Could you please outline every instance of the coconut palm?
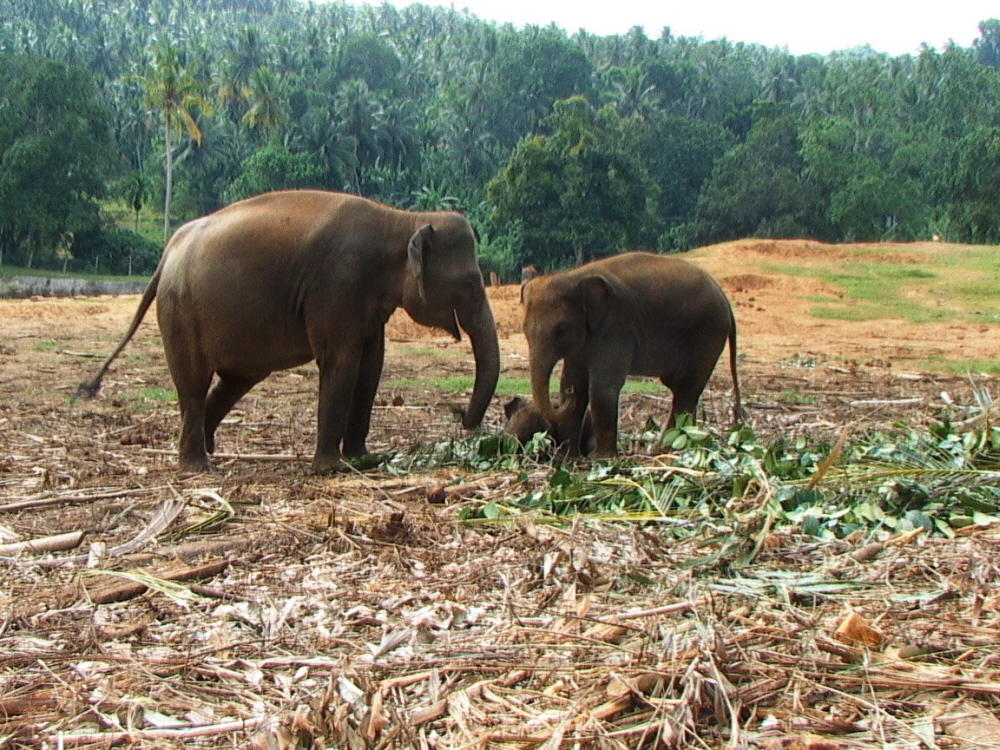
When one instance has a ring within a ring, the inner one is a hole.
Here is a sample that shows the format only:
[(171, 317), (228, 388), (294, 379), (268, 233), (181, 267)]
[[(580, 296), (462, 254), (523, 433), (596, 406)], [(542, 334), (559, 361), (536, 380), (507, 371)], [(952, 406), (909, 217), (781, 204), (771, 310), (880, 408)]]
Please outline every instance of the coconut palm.
[(286, 118), (285, 105), (288, 97), (282, 89), (280, 77), (268, 66), (262, 66), (251, 73), (247, 87), (247, 98), (249, 108), (241, 120), (250, 128), (266, 133), (270, 133), (276, 130)]
[(141, 79), (144, 87), (147, 106), (162, 113), (164, 125), (165, 163), (164, 242), (170, 237), (170, 216), (173, 182), (173, 135), (178, 124), (182, 125), (192, 140), (201, 143), (202, 132), (194, 113), (197, 109), (206, 114), (210, 113), (211, 107), (201, 93), (205, 88), (205, 84), (194, 78), (183, 64), (177, 50), (165, 43), (155, 50), (152, 71)]

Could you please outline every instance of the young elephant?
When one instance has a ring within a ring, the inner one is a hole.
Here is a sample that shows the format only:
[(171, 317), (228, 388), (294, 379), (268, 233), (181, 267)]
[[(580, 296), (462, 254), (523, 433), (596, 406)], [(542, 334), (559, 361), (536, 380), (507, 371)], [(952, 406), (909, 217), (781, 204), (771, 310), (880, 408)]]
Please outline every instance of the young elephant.
[[(542, 418), (557, 424), (572, 456), (579, 447), (584, 418), (589, 406), (596, 442), (595, 457), (613, 457), (617, 451), (619, 396), (627, 375), (656, 376), (674, 393), (668, 424), (673, 425), (678, 414), (694, 415), (701, 395), (728, 339), (734, 391), (734, 419), (742, 415), (737, 367), (736, 326), (732, 309), (722, 289), (705, 271), (676, 257), (636, 252), (606, 258), (577, 268), (532, 279), (523, 286), (524, 330), (529, 348), (529, 363), (533, 399)], [(559, 360), (564, 360), (561, 382), (564, 401), (558, 408), (552, 405), (548, 388), (552, 371)]]
[[(518, 396), (510, 400), (504, 407), (506, 422), (502, 431), (515, 438), (521, 446), (526, 445), (537, 433), (547, 433), (552, 440), (556, 453), (568, 454), (569, 436), (561, 423), (554, 423), (544, 418), (532, 402)], [(589, 413), (584, 418), (581, 434), (573, 455), (589, 455), (596, 447), (591, 419)]]

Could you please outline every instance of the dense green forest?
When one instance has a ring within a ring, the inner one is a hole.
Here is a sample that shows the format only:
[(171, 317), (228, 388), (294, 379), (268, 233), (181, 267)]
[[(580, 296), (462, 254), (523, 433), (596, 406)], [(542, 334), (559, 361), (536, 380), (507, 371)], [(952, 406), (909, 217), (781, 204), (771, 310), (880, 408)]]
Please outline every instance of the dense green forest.
[(975, 45), (894, 57), (865, 48), (821, 56), (794, 56), (780, 49), (633, 30), (623, 36), (570, 35), (557, 28), (497, 26), (453, 9), (308, 3), (297, 0), (0, 0), (0, 263), (61, 268), (148, 272), (156, 262), (163, 237), (141, 238), (107, 207), (123, 206), (134, 215), (166, 213), (164, 230), (237, 199), (270, 189), (308, 187), (350, 191), (408, 209), (456, 208), (467, 213), (479, 230), (484, 267), (510, 279), (523, 263), (553, 268), (627, 249), (679, 250), (741, 236), (805, 237), (828, 241), (943, 239), (1000, 243), (1000, 20), (984, 20)]

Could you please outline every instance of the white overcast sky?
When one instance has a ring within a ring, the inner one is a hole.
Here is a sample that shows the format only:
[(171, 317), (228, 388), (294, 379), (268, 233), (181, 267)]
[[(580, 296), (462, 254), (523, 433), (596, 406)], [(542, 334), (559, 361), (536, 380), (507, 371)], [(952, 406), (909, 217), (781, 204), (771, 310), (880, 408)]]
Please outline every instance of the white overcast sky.
[[(669, 26), (674, 36), (701, 37), (706, 40), (721, 38), (787, 49), (793, 54), (826, 53), (869, 44), (874, 50), (896, 55), (918, 52), (922, 43), (938, 49), (950, 41), (967, 48), (979, 36), (978, 23), (984, 19), (1000, 17), (1000, 0), (563, 0), (421, 0), (424, 5), (439, 5), (467, 11), (484, 20), (523, 26), (529, 24), (546, 26), (552, 22), (572, 35), (581, 28), (598, 35), (622, 34), (637, 25), (643, 27), (648, 38), (658, 38), (663, 27)], [(410, 0), (390, 0), (392, 4), (402, 8), (410, 4)], [(382, 0), (368, 0), (367, 4), (378, 5)], [(365, 0), (352, 0), (356, 4), (366, 4)]]

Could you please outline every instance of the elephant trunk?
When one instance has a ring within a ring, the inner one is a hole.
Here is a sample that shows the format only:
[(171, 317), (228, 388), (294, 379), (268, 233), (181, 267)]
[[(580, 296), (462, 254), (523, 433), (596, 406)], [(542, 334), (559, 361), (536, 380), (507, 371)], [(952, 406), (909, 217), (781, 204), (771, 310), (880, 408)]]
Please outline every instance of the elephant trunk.
[(558, 408), (553, 406), (550, 398), (549, 383), (552, 372), (556, 364), (556, 360), (541, 362), (533, 356), (530, 360), (530, 368), (532, 395), (535, 405), (542, 416), (546, 419), (554, 423), (560, 422), (567, 418), (575, 405), (575, 395), (571, 393), (563, 394), (564, 400)]
[(475, 363), (475, 381), (468, 408), (463, 415), (462, 422), (464, 428), (473, 429), (481, 423), (487, 408), (494, 394), (499, 377), (500, 367), (500, 352), (495, 321), (484, 291), (481, 304), (466, 310), (458, 310), (456, 316), (461, 327), (471, 339)]

